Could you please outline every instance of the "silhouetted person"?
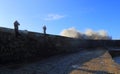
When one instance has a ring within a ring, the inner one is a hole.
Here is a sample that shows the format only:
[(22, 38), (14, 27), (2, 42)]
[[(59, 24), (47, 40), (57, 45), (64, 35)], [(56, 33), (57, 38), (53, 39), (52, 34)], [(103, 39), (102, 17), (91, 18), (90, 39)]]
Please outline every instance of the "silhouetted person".
[(45, 25), (44, 24), (43, 29), (44, 34), (46, 34), (46, 29), (47, 29)]
[(15, 35), (17, 38), (20, 34), (19, 35), (19, 30), (18, 26), (20, 25), (18, 21), (15, 21), (14, 24)]

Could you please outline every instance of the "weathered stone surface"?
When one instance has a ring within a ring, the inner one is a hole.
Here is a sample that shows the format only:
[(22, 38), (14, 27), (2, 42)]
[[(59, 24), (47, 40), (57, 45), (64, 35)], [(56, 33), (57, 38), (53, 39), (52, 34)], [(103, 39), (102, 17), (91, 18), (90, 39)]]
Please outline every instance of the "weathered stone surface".
[(19, 65), (9, 65), (4, 67), (0, 67), (0, 74), (119, 74), (120, 72), (120, 66), (113, 61), (111, 56), (110, 55), (107, 50), (103, 49), (99, 48), (101, 49), (97, 49), (89, 50), (90, 51), (83, 49), (86, 51), (82, 51), (69, 54), (62, 54), (55, 56), (39, 61), (29, 64), (25, 65), (27, 64), (22, 65), (22, 66), (18, 64)]
[(83, 48), (89, 48), (106, 47), (120, 47), (120, 40), (85, 40), (75, 39), (59, 36), (46, 34), (46, 35), (39, 33), (31, 32), (27, 31), (27, 33), (22, 33), (24, 32), (20, 31), (21, 37), (20, 35), (17, 39), (14, 34), (14, 30), (13, 29), (1, 28), (0, 29), (0, 61), (1, 59), (0, 64), (5, 65), (3, 64), (19, 63), (31, 61), (39, 58), (40, 59), (42, 59), (53, 55), (67, 53), (80, 51)]

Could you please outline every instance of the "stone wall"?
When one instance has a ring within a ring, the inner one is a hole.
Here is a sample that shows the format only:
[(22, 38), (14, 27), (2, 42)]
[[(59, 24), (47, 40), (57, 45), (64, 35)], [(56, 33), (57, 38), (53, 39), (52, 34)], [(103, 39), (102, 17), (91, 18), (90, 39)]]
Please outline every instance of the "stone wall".
[(20, 31), (21, 37), (20, 35), (17, 39), (14, 34), (14, 30), (13, 29), (1, 28), (0, 29), (0, 61), (1, 59), (0, 64), (3, 64), (16, 63), (32, 61), (35, 59), (41, 59), (54, 55), (65, 53), (76, 52), (82, 50), (82, 48), (87, 48), (104, 47), (119, 47), (120, 45), (120, 41), (118, 40), (85, 40), (75, 39), (59, 36), (46, 34), (46, 35), (39, 33), (32, 32), (28, 32)]
[(21, 36), (20, 36), (16, 38), (14, 34), (14, 30), (12, 29), (3, 28), (1, 29), (0, 30), (0, 61), (1, 59), (0, 64), (12, 63), (32, 61), (32, 60), (37, 58), (41, 59), (54, 55), (67, 52), (71, 52), (75, 51), (72, 49), (77, 49), (78, 47), (79, 42), (78, 44), (78, 42), (74, 42), (73, 39), (69, 38), (63, 37), (52, 35), (50, 35), (46, 34), (46, 35), (38, 33), (32, 32), (25, 33), (22, 31), (20, 31)]

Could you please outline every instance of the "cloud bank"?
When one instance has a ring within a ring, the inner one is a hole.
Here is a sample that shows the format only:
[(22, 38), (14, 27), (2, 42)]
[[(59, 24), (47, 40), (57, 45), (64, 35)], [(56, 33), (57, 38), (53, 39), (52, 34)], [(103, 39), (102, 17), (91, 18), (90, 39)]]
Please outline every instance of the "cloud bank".
[(49, 14), (43, 19), (47, 21), (48, 21), (61, 19), (65, 17), (64, 15), (54, 14)]
[(80, 32), (74, 28), (67, 28), (69, 29), (65, 29), (59, 34), (62, 36), (70, 37), (73, 38), (86, 39), (100, 40), (108, 40), (112, 39), (107, 33), (105, 30), (100, 30), (96, 32), (91, 29), (87, 29), (84, 33)]

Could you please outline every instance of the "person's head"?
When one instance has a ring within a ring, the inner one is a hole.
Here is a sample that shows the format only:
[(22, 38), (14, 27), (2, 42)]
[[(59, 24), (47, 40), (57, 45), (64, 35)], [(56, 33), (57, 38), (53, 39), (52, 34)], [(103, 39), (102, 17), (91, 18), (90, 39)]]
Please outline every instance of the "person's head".
[(14, 23), (14, 24), (19, 25), (20, 25), (18, 21), (16, 20)]

